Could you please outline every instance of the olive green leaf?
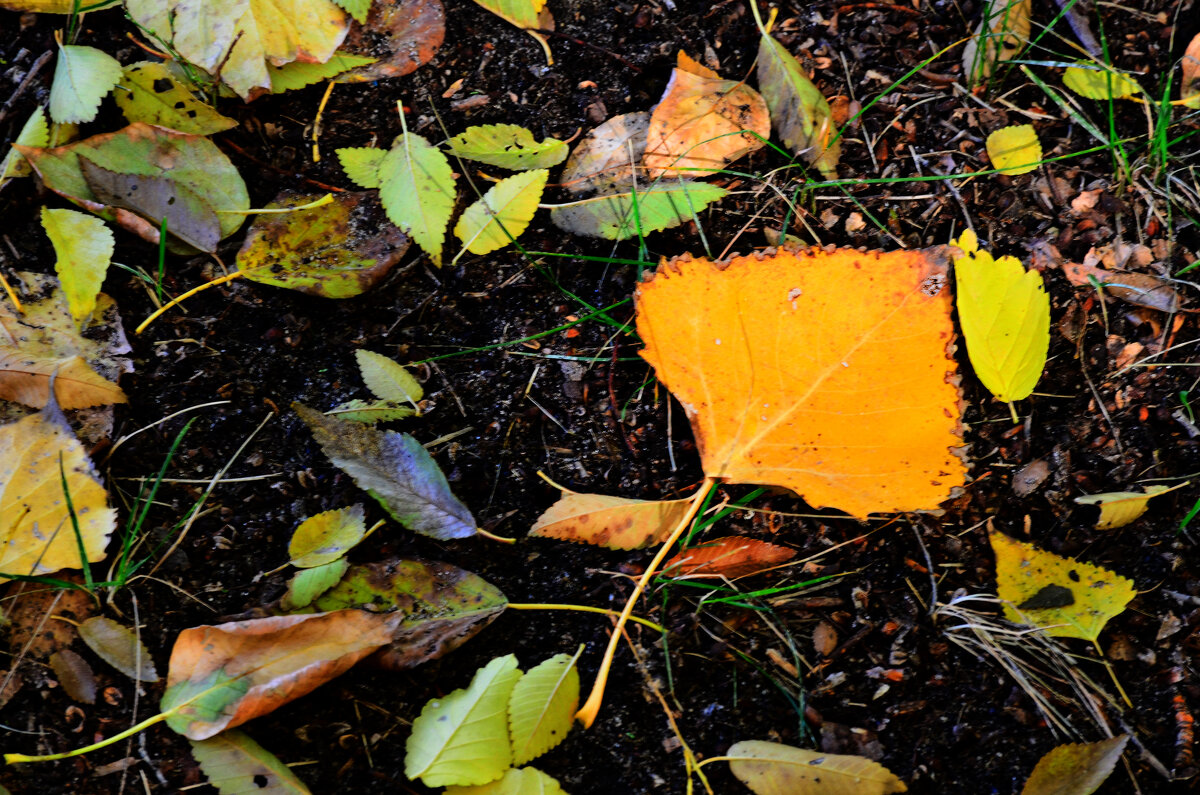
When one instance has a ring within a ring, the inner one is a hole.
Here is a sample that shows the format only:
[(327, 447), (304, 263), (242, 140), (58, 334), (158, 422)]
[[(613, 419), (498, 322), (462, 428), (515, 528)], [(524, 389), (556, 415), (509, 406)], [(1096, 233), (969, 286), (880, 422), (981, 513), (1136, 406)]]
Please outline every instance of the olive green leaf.
[(557, 165), (567, 158), (568, 151), (567, 143), (557, 139), (547, 138), (540, 142), (536, 141), (532, 132), (526, 128), (511, 124), (490, 124), (470, 127), (447, 142), (450, 152), (460, 157), (512, 170), (522, 170), (548, 168)]
[(129, 122), (144, 122), (190, 134), (211, 135), (237, 126), (237, 121), (222, 115), (209, 105), (199, 99), (177, 79), (170, 68), (165, 63), (145, 61), (127, 65), (114, 94), (115, 101)]
[[(44, 147), (48, 145), (50, 136), (45, 111), (39, 105), (24, 124), (13, 143), (29, 147)], [(29, 176), (32, 172), (31, 168), (20, 152), (13, 146), (0, 162), (0, 184), (12, 177)]]

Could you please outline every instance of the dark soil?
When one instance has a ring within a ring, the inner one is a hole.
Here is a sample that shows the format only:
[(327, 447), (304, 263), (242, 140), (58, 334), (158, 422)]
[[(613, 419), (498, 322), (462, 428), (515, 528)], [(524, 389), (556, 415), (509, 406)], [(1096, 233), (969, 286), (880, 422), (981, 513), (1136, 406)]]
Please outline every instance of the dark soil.
[[(1141, 595), (1105, 629), (1100, 642), (1134, 707), (1101, 706), (1112, 733), (1132, 732), (1137, 740), (1102, 792), (1196, 792), (1190, 735), (1179, 728), (1186, 710), (1200, 707), (1200, 554), (1180, 522), (1200, 493), (1191, 485), (1154, 500), (1146, 516), (1121, 531), (1095, 531), (1095, 511), (1072, 502), (1082, 494), (1177, 482), (1200, 471), (1200, 448), (1179, 395), (1196, 387), (1190, 367), (1120, 369), (1116, 358), (1135, 342), (1148, 354), (1196, 340), (1195, 320), (1099, 299), (1047, 268), (1054, 327), (1047, 371), (1017, 426), (974, 378), (960, 347), (972, 482), (939, 516), (884, 517), (864, 525), (835, 514), (817, 516), (795, 495), (770, 493), (717, 528), (791, 546), (812, 563), (738, 583), (745, 590), (792, 584), (819, 575), (843, 575), (822, 588), (756, 602), (764, 610), (697, 605), (697, 591), (677, 586), (654, 594), (638, 610), (670, 628), (669, 643), (640, 626), (629, 630), (643, 665), (622, 647), (598, 722), (535, 762), (574, 795), (686, 791), (680, 745), (647, 681), (662, 687), (684, 739), (700, 759), (723, 754), (738, 739), (766, 739), (877, 758), (918, 792), (1016, 793), (1040, 756), (1061, 742), (1106, 736), (1053, 677), (1075, 734), (1055, 734), (1017, 684), (993, 663), (955, 646), (929, 608), (958, 592), (995, 593), (995, 572), (984, 524), (1132, 577)], [(135, 478), (155, 473), (187, 417), (198, 418), (171, 466), (169, 483), (150, 515), (149, 535), (158, 539), (265, 418), (270, 418), (227, 475), (260, 480), (225, 483), (156, 576), (117, 593), (108, 614), (132, 621), (134, 603), (160, 673), (179, 630), (269, 603), (284, 591), (287, 540), (301, 519), (366, 497), (328, 461), (289, 406), (295, 400), (323, 409), (365, 395), (352, 353), (363, 348), (409, 362), (530, 336), (630, 296), (640, 267), (503, 251), (437, 271), (414, 248), (385, 283), (362, 297), (336, 302), (241, 281), (201, 294), (133, 340), (136, 370), (121, 381), (131, 403), (117, 407), (115, 439), (199, 404), (228, 400), (155, 425), (97, 461), (119, 505), (134, 498)], [(594, 320), (534, 341), (415, 367), (428, 392), (428, 414), (400, 425), (424, 442), (459, 433), (433, 450), (454, 490), (489, 531), (522, 539), (512, 547), (479, 538), (442, 544), (390, 525), (352, 553), (355, 562), (413, 555), (453, 563), (492, 581), (514, 602), (569, 602), (620, 608), (650, 552), (624, 553), (524, 537), (533, 520), (557, 498), (539, 471), (576, 490), (654, 499), (686, 496), (702, 478), (690, 428), (638, 354), (637, 338)], [(749, 75), (759, 39), (745, 2), (554, 0), (556, 66), (547, 69), (539, 45), (467, 0), (447, 0), (447, 42), (431, 63), (402, 79), (336, 88), (324, 116), (320, 163), (311, 162), (310, 127), (323, 87), (221, 107), (242, 125), (215, 138), (241, 171), (259, 208), (283, 189), (313, 189), (307, 180), (349, 188), (333, 150), (390, 141), (399, 131), (395, 100), (406, 103), (412, 128), (435, 142), (472, 124), (506, 122), (565, 139), (617, 113), (649, 109), (662, 93), (678, 50), (715, 57), (725, 77)], [(1115, 240), (1157, 246), (1166, 274), (1183, 269), (1199, 246), (1193, 208), (1164, 204), (1166, 176), (1145, 159), (1145, 110), (1129, 102), (1116, 109), (1117, 134), (1129, 138), (1133, 180), (1118, 180), (1109, 151), (1069, 157), (1021, 177), (846, 186), (799, 193), (804, 241), (892, 250), (946, 243), (970, 219), (994, 251), (1025, 257), (1035, 240), (1056, 244), (1068, 261)], [(574, 613), (508, 611), (460, 650), (400, 675), (360, 668), (244, 728), (319, 792), (426, 792), (402, 773), (408, 727), (428, 699), (466, 685), (477, 666), (514, 651), (524, 667), (584, 644), (581, 669), (588, 684), (611, 629), (604, 617)], [(983, 138), (1031, 110), (1048, 157), (1078, 152), (1096, 144), (1015, 69), (978, 99), (962, 90), (955, 48), (869, 108), (847, 136), (839, 174), (861, 179), (986, 169)], [(967, 36), (981, 10), (977, 0), (888, 4), (789, 1), (781, 8), (778, 37), (813, 66), (822, 92), (867, 103), (934, 53)], [(38, 661), (25, 661), (27, 683), (0, 711), (3, 751), (59, 753), (110, 735), (154, 713), (161, 682), (135, 702), (135, 687), (76, 643), (109, 689), (94, 707), (73, 703)], [(14, 793), (207, 792), (186, 741), (160, 724), (136, 739), (72, 760), (0, 771), (0, 781)], [(1136, 10), (1105, 6), (1100, 15), (1115, 62), (1158, 95), (1200, 22), (1192, 0), (1145, 0)], [(775, 175), (773, 191), (759, 179), (721, 178), (735, 193), (700, 217), (710, 254), (754, 250), (782, 225), (800, 176)], [(17, 180), (0, 192), (4, 269), (52, 271), (54, 255), (36, 219), (40, 205), (66, 206), (31, 180)], [(57, 20), (0, 12), (3, 101), (52, 41)], [(521, 241), (528, 251), (639, 259), (639, 247), (567, 236), (540, 213)], [(128, 62), (140, 59), (118, 11), (89, 15), (82, 39)], [(105, 284), (131, 327), (154, 309), (142, 283), (114, 268)], [(644, 261), (706, 251), (694, 224), (647, 237)], [(8, 105), (0, 130), (7, 143), (50, 88), (50, 64)], [(174, 295), (219, 274), (210, 258), (169, 260), (165, 287)], [(117, 260), (155, 271), (155, 248), (119, 231)], [(1014, 473), (1041, 460), (1048, 475), (1025, 497), (1013, 493)], [(762, 176), (787, 162), (765, 149), (735, 167)], [(744, 792), (722, 763), (703, 768), (715, 792)], [(1194, 137), (1167, 168), (1186, 182), (1195, 180)], [(1090, 188), (1104, 190), (1095, 209), (1075, 214), (1069, 202)], [(1066, 58), (1073, 35), (1060, 21), (1048, 46)], [(1079, 663), (1099, 686), (1114, 689), (1101, 664)], [(89, 132), (123, 125), (109, 104)], [(837, 638), (827, 655), (813, 648), (816, 627)], [(1194, 363), (1195, 347), (1181, 347), (1162, 361)], [(1055, 17), (1057, 6), (1035, 1), (1039, 25)], [(243, 240), (239, 232), (220, 249), (228, 265)], [(1106, 124), (1103, 104), (1083, 102), (1088, 114)], [(611, 312), (622, 323), (633, 317), (628, 302)], [(722, 488), (734, 500), (749, 487)]]

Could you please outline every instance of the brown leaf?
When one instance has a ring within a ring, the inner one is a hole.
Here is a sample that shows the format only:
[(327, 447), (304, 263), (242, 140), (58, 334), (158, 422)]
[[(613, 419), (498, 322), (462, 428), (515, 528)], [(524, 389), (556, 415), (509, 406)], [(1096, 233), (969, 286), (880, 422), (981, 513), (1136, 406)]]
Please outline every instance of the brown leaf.
[(80, 655), (69, 649), (63, 649), (50, 656), (49, 663), (64, 690), (70, 698), (78, 702), (89, 704), (95, 703), (96, 687), (95, 676), (89, 664)]
[(105, 379), (94, 371), (78, 356), (61, 359), (43, 359), (22, 355), (21, 351), (0, 347), (0, 398), (35, 407), (45, 406), (49, 396), (51, 379), (55, 376), (55, 395), (61, 407), (70, 409), (115, 403), (126, 403), (127, 398), (119, 386)]
[(752, 575), (790, 560), (796, 556), (795, 550), (755, 539), (738, 536), (728, 536), (707, 541), (687, 549), (673, 556), (663, 567), (664, 576), (683, 577), (725, 577), (733, 579)]
[(1177, 292), (1169, 283), (1149, 274), (1126, 271), (1110, 271), (1085, 263), (1065, 262), (1061, 271), (1074, 286), (1091, 286), (1094, 281), (1103, 285), (1105, 291), (1132, 304), (1170, 313), (1178, 312), (1180, 297)]
[(632, 186), (635, 182), (635, 171), (643, 156), (646, 146), (646, 135), (650, 121), (650, 114), (645, 112), (633, 112), (612, 117), (586, 135), (573, 150), (561, 174), (560, 183), (574, 194), (599, 193), (604, 194)]
[(629, 550), (642, 548), (662, 541), (687, 511), (690, 500), (654, 501), (637, 500), (605, 495), (578, 493), (564, 490), (561, 498), (538, 518), (531, 529), (530, 535), (598, 545), (613, 549)]
[[(8, 625), (8, 652), (15, 658), (27, 657), (44, 662), (54, 653), (70, 646), (78, 636), (76, 628), (70, 621), (80, 622), (96, 614), (96, 602), (85, 591), (78, 589), (52, 589), (33, 583), (14, 582), (9, 584), (2, 600)], [(73, 575), (60, 575), (59, 579), (70, 580), (78, 579)], [(41, 673), (41, 666), (30, 666), (29, 670)], [(60, 616), (68, 620), (53, 617)]]
[(80, 623), (78, 630), (80, 636), (93, 652), (126, 676), (139, 681), (148, 682), (155, 682), (159, 679), (150, 654), (135, 633), (112, 619), (104, 617), (92, 617)]
[(351, 54), (377, 58), (375, 63), (347, 71), (334, 78), (335, 82), (357, 83), (404, 76), (431, 60), (443, 43), (445, 35), (444, 10), (440, 0), (402, 0), (398, 2), (372, 3), (366, 24), (352, 26), (341, 50)]

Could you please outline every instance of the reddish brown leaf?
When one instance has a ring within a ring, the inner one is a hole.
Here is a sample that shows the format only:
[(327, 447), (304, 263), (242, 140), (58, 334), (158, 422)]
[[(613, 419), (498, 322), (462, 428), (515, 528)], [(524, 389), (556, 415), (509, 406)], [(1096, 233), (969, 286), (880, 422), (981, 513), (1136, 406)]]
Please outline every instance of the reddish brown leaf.
[(365, 82), (407, 75), (431, 59), (443, 43), (445, 34), (444, 11), (440, 0), (402, 0), (398, 2), (372, 3), (366, 25), (353, 25), (341, 49), (348, 53), (376, 58), (375, 63), (347, 71), (334, 78), (335, 82)]
[(1103, 285), (1105, 291), (1130, 303), (1168, 313), (1175, 313), (1179, 307), (1179, 294), (1170, 284), (1150, 274), (1116, 270), (1106, 270), (1085, 262), (1081, 263), (1065, 262), (1062, 267), (1064, 275), (1074, 286), (1089, 286), (1097, 282)]
[(78, 702), (89, 704), (95, 703), (96, 689), (95, 675), (90, 665), (77, 653), (69, 649), (63, 649), (51, 655), (49, 663), (64, 690), (70, 698)]
[(752, 575), (790, 560), (796, 556), (795, 550), (755, 539), (737, 536), (728, 536), (705, 542), (676, 554), (663, 567), (664, 576), (717, 577), (723, 576), (732, 579)]

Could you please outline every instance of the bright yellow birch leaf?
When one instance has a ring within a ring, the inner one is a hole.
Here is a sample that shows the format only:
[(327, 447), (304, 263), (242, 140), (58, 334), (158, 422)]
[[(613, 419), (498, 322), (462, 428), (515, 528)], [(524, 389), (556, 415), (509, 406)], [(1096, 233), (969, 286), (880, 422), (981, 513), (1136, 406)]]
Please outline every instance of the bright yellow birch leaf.
[(1141, 92), (1141, 87), (1132, 79), (1124, 74), (1088, 64), (1081, 66), (1066, 68), (1063, 77), (1064, 85), (1080, 96), (1093, 100), (1128, 99)]
[(44, 575), (64, 568), (80, 568), (80, 548), (73, 528), (60, 472), (65, 474), (66, 488), (77, 519), (88, 562), (103, 560), (109, 536), (115, 527), (117, 513), (107, 505), (107, 494), (83, 448), (56, 404), (51, 403), (42, 411), (0, 427), (0, 582), (6, 581), (8, 575)]
[(742, 741), (734, 744), (726, 754), (733, 774), (757, 795), (884, 795), (907, 792), (907, 786), (886, 768), (872, 760), (859, 756), (830, 754), (767, 741)]
[(964, 72), (972, 86), (982, 83), (989, 77), (1000, 62), (1015, 58), (1028, 42), (1032, 27), (1031, 20), (1032, 0), (985, 0), (982, 19), (965, 46), (962, 63)]
[(55, 266), (71, 315), (81, 328), (91, 319), (115, 246), (113, 234), (100, 218), (73, 210), (41, 208), (41, 223), (52, 243), (57, 257)]
[(1110, 776), (1129, 739), (1129, 735), (1123, 734), (1100, 742), (1063, 744), (1051, 750), (1038, 762), (1021, 791), (1021, 795), (1090, 795)]
[(454, 229), (454, 234), (463, 242), (465, 250), (478, 255), (486, 254), (504, 247), (522, 234), (537, 210), (549, 173), (547, 169), (535, 169), (506, 178), (497, 183), (463, 212)]
[(1042, 160), (1042, 149), (1032, 125), (1014, 125), (997, 130), (991, 133), (986, 140), (986, 148), (992, 164), (1002, 175), (1021, 175), (1035, 170)]
[(1147, 486), (1144, 492), (1114, 492), (1089, 495), (1075, 498), (1076, 503), (1082, 505), (1097, 505), (1100, 509), (1100, 516), (1095, 526), (1098, 530), (1116, 529), (1128, 525), (1140, 517), (1147, 510), (1149, 499), (1188, 484), (1184, 483), (1174, 487), (1155, 485)]
[(996, 260), (987, 252), (979, 249), (976, 234), (967, 229), (954, 244), (964, 253), (955, 259), (955, 270), (959, 319), (972, 365), (981, 382), (1000, 400), (1011, 404), (1030, 395), (1041, 376), (1049, 346), (1049, 300), (1040, 273), (1026, 270), (1016, 258), (1007, 255)]
[(1005, 617), (1016, 623), (1041, 627), (1049, 636), (1078, 638), (1095, 642), (1108, 620), (1121, 613), (1137, 593), (1132, 581), (1106, 569), (1060, 556), (994, 531), (988, 535), (996, 558), (998, 596), (1003, 600)]

